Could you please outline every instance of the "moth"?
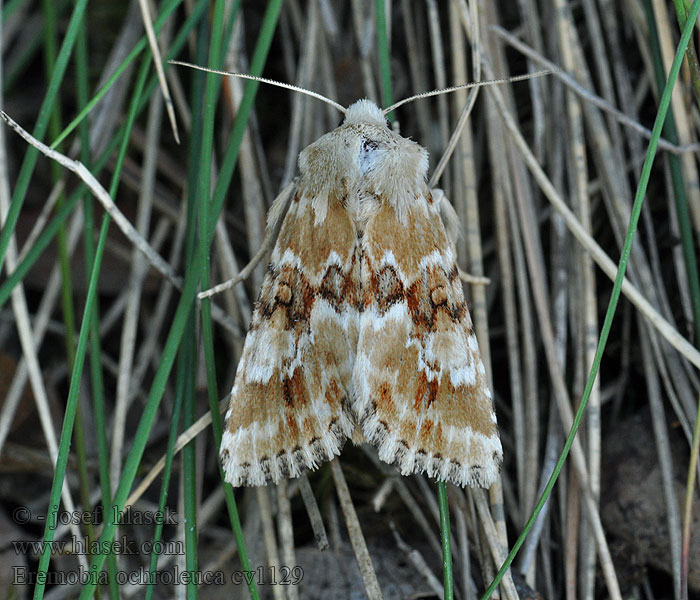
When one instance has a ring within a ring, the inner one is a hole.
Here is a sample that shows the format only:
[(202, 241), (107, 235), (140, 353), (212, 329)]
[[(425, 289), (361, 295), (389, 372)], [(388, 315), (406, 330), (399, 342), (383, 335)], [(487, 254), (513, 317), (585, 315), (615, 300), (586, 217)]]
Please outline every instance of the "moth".
[[(443, 194), (432, 193), (427, 184), (428, 154), (424, 147), (390, 130), (383, 111), (369, 100), (360, 100), (346, 109), (344, 123), (300, 152), (298, 163), (300, 173), (280, 229), (239, 362), (226, 416), (220, 456), (226, 480), (234, 486), (258, 486), (313, 470), (340, 453), (346, 439), (363, 440), (376, 447), (380, 460), (397, 465), (403, 475), (424, 472), (431, 477), (461, 485), (489, 487), (498, 477), (503, 456), (492, 399), (457, 269), (454, 242), (448, 235), (441, 213), (455, 215)], [(270, 211), (267, 227), (274, 230), (287, 203), (280, 197)]]

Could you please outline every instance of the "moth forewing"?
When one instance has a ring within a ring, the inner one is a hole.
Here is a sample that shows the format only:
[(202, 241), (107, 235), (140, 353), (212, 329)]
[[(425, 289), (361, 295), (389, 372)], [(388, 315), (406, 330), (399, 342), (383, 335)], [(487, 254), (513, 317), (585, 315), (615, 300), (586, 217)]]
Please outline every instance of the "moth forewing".
[(221, 453), (226, 479), (234, 485), (259, 485), (314, 468), (337, 453), (356, 425), (378, 450), (380, 459), (398, 466), (403, 474), (422, 473), (461, 485), (490, 486), (499, 474), (502, 451), (490, 392), (458, 274), (453, 247), (439, 213), (444, 202), (435, 200), (426, 183), (428, 160), (426, 149), (388, 129), (382, 110), (366, 99), (349, 106), (343, 124), (309, 146), (300, 154), (298, 187), (282, 226), (253, 317), (231, 395)]
[(318, 220), (320, 197), (309, 193), (307, 172), (302, 168), (298, 186), (283, 222), (254, 312), (231, 394), (221, 446), (221, 460), (227, 481), (234, 485), (261, 485), (287, 477), (297, 477), (305, 468), (314, 469), (338, 453), (355, 424), (348, 406), (348, 390), (355, 350), (358, 286), (355, 227), (339, 200), (326, 193), (323, 219)]

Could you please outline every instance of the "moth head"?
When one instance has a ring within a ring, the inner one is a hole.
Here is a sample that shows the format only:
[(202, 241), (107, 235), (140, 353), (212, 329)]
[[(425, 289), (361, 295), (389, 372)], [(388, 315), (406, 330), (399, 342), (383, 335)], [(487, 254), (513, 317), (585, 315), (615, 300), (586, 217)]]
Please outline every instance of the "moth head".
[(368, 123), (386, 128), (387, 121), (383, 111), (373, 102), (367, 99), (361, 99), (352, 104), (346, 109), (345, 116), (343, 123), (345, 125), (351, 124)]

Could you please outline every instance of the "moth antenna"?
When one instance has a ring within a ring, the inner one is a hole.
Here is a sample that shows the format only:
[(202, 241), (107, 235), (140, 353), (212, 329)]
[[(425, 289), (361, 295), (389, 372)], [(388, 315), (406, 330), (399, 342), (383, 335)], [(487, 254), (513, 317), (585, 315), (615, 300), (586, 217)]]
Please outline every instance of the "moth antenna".
[(508, 78), (489, 80), (469, 83), (417, 94), (404, 99), (383, 110), (384, 115), (388, 115), (392, 111), (401, 106), (416, 99), (421, 99), (451, 92), (490, 85), (515, 82), (529, 79), (554, 73), (554, 70), (544, 70), (533, 73), (521, 75)]
[(230, 76), (234, 76), (239, 78), (251, 80), (268, 84), (298, 92), (320, 100), (332, 106), (344, 114), (346, 113), (346, 108), (334, 101), (320, 94), (304, 88), (270, 79), (252, 75), (212, 69), (194, 64), (176, 60), (170, 60), (169, 63), (175, 65), (183, 66), (215, 74)]

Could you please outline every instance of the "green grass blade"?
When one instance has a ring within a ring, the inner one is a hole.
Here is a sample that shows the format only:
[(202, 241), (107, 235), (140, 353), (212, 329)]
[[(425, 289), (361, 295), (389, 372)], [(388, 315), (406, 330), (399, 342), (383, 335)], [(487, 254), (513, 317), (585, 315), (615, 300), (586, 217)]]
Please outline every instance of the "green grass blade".
[[(193, 439), (183, 449), (184, 501), (184, 518), (185, 557), (186, 569), (189, 574), (186, 584), (186, 596), (188, 600), (193, 600), (197, 598), (197, 568), (198, 563), (197, 540), (197, 510), (196, 443)], [(195, 371), (193, 365), (197, 364), (195, 343), (196, 339), (194, 316), (194, 311), (190, 311), (184, 342), (179, 353), (177, 384), (183, 399), (184, 408), (183, 413), (183, 426), (186, 430), (196, 421)]]
[[(248, 81), (238, 111), (213, 194), (211, 205), (203, 220), (207, 226), (201, 230), (207, 254), (212, 241), (217, 218), (222, 209), (234, 170), (240, 146), (245, 132), (259, 84), (258, 82)], [(207, 369), (208, 393), (212, 418), (212, 429), (217, 449), (220, 445), (223, 428), (218, 407), (218, 392), (215, 383), (215, 372), (213, 366), (213, 338), (211, 322), (210, 303), (204, 302), (202, 308), (202, 318), (205, 358), (208, 363)], [(267, 6), (251, 62), (250, 75), (261, 75), (265, 64), (281, 9), (282, 0), (271, 0)], [(220, 469), (227, 508), (243, 571), (251, 573), (251, 567), (245, 544), (237, 507), (231, 486), (223, 480), (223, 473)], [(251, 596), (254, 600), (259, 598), (254, 578), (250, 578), (248, 585)]]
[[(67, 231), (64, 224), (58, 228), (57, 244), (61, 274), (61, 295), (62, 313), (65, 330), (64, 339), (68, 369), (73, 370), (75, 357), (74, 340), (76, 331), (72, 284), (71, 264), (68, 249)], [(89, 494), (90, 486), (87, 464), (87, 454), (85, 438), (85, 430), (79, 398), (74, 427), (74, 443), (79, 481), (80, 500), (83, 510), (89, 511), (91, 507)], [(44, 18), (44, 51), (45, 73), (52, 73), (55, 65), (57, 49), (57, 7), (52, 0), (43, 0), (42, 7)], [(49, 124), (49, 135), (54, 138), (61, 129), (61, 106), (59, 98), (54, 104)], [(52, 182), (56, 184), (61, 180), (62, 172), (59, 163), (51, 162)], [(90, 523), (85, 525), (85, 531), (88, 541), (94, 540), (94, 526)], [(75, 43), (77, 49), (84, 31), (84, 22), (82, 20)], [(55, 205), (60, 208), (65, 201), (62, 192)]]
[[(198, 247), (198, 251), (187, 273), (172, 325), (165, 344), (159, 366), (156, 372), (132, 446), (124, 466), (122, 477), (114, 497), (113, 508), (118, 514), (122, 511), (133, 482), (146, 442), (181, 340), (184, 332), (187, 318), (195, 299), (203, 257), (202, 248), (208, 248), (213, 237), (213, 230), (209, 231), (206, 244)], [(230, 180), (238, 150), (258, 85), (247, 86), (243, 101), (239, 110), (229, 146), (216, 186), (213, 216), (220, 212), (228, 185), (225, 181)], [(264, 64), (281, 7), (281, 0), (274, 0), (268, 4), (251, 65), (251, 73), (259, 72)], [(87, 600), (92, 597), (96, 584), (95, 580), (104, 563), (105, 555), (98, 555), (92, 561), (88, 575), (90, 582), (81, 590), (80, 599)], [(241, 552), (242, 532), (235, 505), (228, 504), (229, 514), (234, 522), (235, 536)], [(109, 511), (100, 541), (112, 539), (116, 527), (113, 517), (113, 511)], [(244, 570), (251, 570), (246, 554), (240, 553), (240, 557)], [(237, 130), (237, 143), (234, 137)]]
[(109, 215), (105, 214), (103, 220), (94, 263), (87, 294), (82, 324), (77, 348), (76, 355), (61, 433), (58, 453), (50, 495), (49, 509), (47, 512), (45, 529), (43, 538), (44, 544), (37, 572), (37, 581), (34, 591), (34, 600), (40, 600), (44, 593), (47, 572), (51, 555), (50, 543), (53, 539), (58, 519), (58, 511), (68, 458), (73, 427), (78, 401), (81, 376), (87, 344), (91, 314), (97, 294), (97, 287), (101, 262), (103, 254), (110, 220)]
[(695, 494), (696, 476), (700, 451), (700, 396), (698, 396), (697, 410), (688, 469), (684, 507), (681, 558), (681, 600), (688, 600), (688, 586), (690, 543), (692, 532), (691, 528), (694, 521), (693, 516), (693, 503)]
[[(696, 103), (700, 108), (700, 67), (692, 36), (685, 51), (686, 55), (688, 70), (690, 74), (695, 96)], [(676, 12), (677, 20), (681, 29), (684, 27), (687, 18), (685, 0), (674, 0), (673, 2)]]
[[(700, 344), (700, 285), (693, 233), (679, 156), (669, 153), (665, 157), (668, 162), (673, 189), (675, 204), (693, 315), (696, 345)], [(688, 596), (688, 582), (692, 512), (698, 456), (700, 445), (700, 398), (699, 396), (693, 433), (684, 504), (681, 555), (680, 584), (682, 600), (686, 600)], [(665, 82), (665, 74), (663, 69), (661, 51), (652, 7), (650, 1), (646, 0), (644, 4), (649, 30), (649, 42), (657, 87), (663, 89)], [(664, 135), (671, 143), (678, 144), (678, 136), (672, 112), (668, 117), (664, 126)]]
[(660, 103), (635, 196), (632, 211), (612, 292), (594, 359), (578, 409), (564, 447), (546, 487), (525, 527), (499, 571), (496, 577), (484, 594), (482, 600), (488, 599), (496, 588), (517, 554), (551, 492), (571, 448), (590, 396), (600, 365), (618, 302), (625, 273), (656, 151), (670, 102), (672, 92), (696, 18), (700, 9), (700, 0), (694, 0), (688, 19), (684, 28)]
[(61, 226), (66, 220), (71, 213), (84, 190), (84, 188), (78, 193), (74, 193), (62, 206), (33, 245), (23, 260), (18, 264), (16, 269), (12, 273), (0, 286), (0, 309), (5, 303), (9, 298), (14, 287), (21, 281), (56, 235)]
[[(208, 203), (208, 182), (210, 175), (210, 158), (206, 159), (207, 169), (203, 172), (200, 167), (205, 160), (202, 154), (211, 156), (212, 138), (205, 149), (202, 138), (201, 109), (202, 77), (195, 76), (192, 92), (195, 96), (192, 104), (193, 126), (191, 131), (188, 167), (188, 187), (190, 191), (187, 207), (187, 224), (185, 250), (186, 262), (188, 269), (197, 250), (203, 258), (204, 265), (209, 261), (207, 249), (197, 245), (198, 229), (198, 220), (201, 216), (200, 212)], [(191, 441), (183, 450), (184, 508), (185, 518), (184, 533), (186, 570), (194, 575), (197, 569), (197, 504), (195, 442)], [(177, 387), (183, 398), (183, 427), (188, 428), (195, 422), (195, 414), (194, 379), (192, 365), (197, 364), (195, 313), (191, 310), (178, 360), (177, 379)], [(201, 21), (197, 37), (196, 56), (198, 60), (204, 60), (209, 36), (209, 23)], [(213, 25), (212, 44), (221, 43), (221, 12), (224, 4), (219, 0), (215, 6), (211, 22)], [(197, 597), (197, 590), (194, 580), (188, 580), (185, 594), (189, 600)], [(204, 186), (206, 191), (202, 192)]]
[[(390, 63), (390, 52), (387, 31), (386, 13), (385, 0), (375, 0), (375, 18), (377, 33), (377, 39), (379, 66), (382, 84), (382, 102), (384, 107), (390, 107), (393, 103), (393, 93)], [(393, 122), (395, 118), (394, 110), (386, 116), (388, 121)]]
[(440, 519), (441, 540), (443, 561), (444, 600), (453, 600), (454, 596), (453, 575), (451, 548), (449, 510), (449, 505), (447, 491), (447, 483), (438, 480), (437, 484)]
[[(680, 157), (672, 153), (667, 153), (665, 158), (668, 162), (673, 190), (682, 248), (688, 282), (695, 329), (696, 346), (700, 341), (700, 281), (692, 227), (682, 174)], [(650, 0), (645, 0), (646, 21), (649, 28), (649, 43), (656, 81), (657, 89), (663, 89), (665, 84), (665, 75), (654, 15)], [(678, 144), (678, 135), (672, 111), (668, 116), (663, 131), (664, 137), (674, 144)]]
[[(148, 48), (150, 53), (146, 36), (144, 34), (124, 60), (120, 64), (111, 76), (94, 96), (81, 111), (69, 124), (53, 142), (50, 147), (54, 148), (62, 142), (88, 114), (126, 69), (144, 50)], [(162, 7), (157, 18), (153, 24), (154, 30), (157, 36), (167, 19), (183, 0), (170, 0), (167, 4)]]
[[(182, 395), (176, 392), (174, 400), (173, 410), (167, 447), (165, 457), (166, 458), (161, 481), (161, 489), (159, 498), (158, 509), (160, 515), (164, 513), (166, 506), (171, 477), (174, 454), (174, 447), (178, 436), (180, 417), (182, 402), (181, 403)], [(162, 536), (164, 522), (161, 520), (156, 523), (154, 532), (151, 558), (149, 564), (149, 576), (146, 589), (145, 600), (151, 600), (153, 596), (159, 554), (156, 550), (159, 546)]]
[[(84, 16), (87, 0), (77, 0), (67, 28), (63, 43), (54, 63), (54, 69), (45, 95), (40, 108), (38, 117), (32, 135), (40, 141), (44, 137), (49, 121), (78, 32), (81, 22)], [(4, 224), (0, 233), (0, 265), (4, 264), (5, 255), (12, 235), (15, 229), (19, 215), (40, 151), (32, 146), (28, 148), (22, 163), (15, 187), (12, 195), (10, 207)]]
[[(119, 485), (115, 493), (111, 509), (107, 513), (107, 518), (99, 542), (109, 541), (114, 535), (117, 525), (113, 517), (121, 514), (141, 460), (150, 431), (182, 338), (190, 311), (193, 305), (199, 282), (197, 274), (202, 260), (198, 254), (185, 280), (181, 296), (174, 316), (173, 323), (164, 347), (160, 363), (157, 370), (138, 426), (134, 436), (134, 440), (124, 465)], [(84, 586), (79, 597), (82, 600), (87, 600), (92, 597), (96, 584), (96, 579), (104, 563), (105, 555), (96, 555), (91, 563), (88, 575), (89, 582)]]
[[(22, 47), (13, 60), (2, 67), (8, 69), (3, 74), (2, 89), (5, 96), (26, 73), (32, 61), (36, 59), (36, 56), (42, 46), (42, 31), (39, 31), (30, 38), (26, 32), (23, 32)], [(4, 22), (6, 17), (10, 16), (22, 2), (26, 2), (26, 0), (13, 0), (9, 2), (2, 5), (2, 21)], [(55, 12), (62, 16), (69, 4), (69, 0), (60, 0), (55, 3)]]
[[(247, 81), (228, 145), (223, 160), (213, 195), (212, 209), (207, 240), (207, 247), (212, 242), (216, 221), (215, 215), (219, 214), (223, 206), (233, 173), (240, 146), (252, 108), (253, 102), (260, 82), (252, 81)], [(251, 75), (261, 75), (265, 64), (281, 8), (282, 0), (269, 0), (251, 61), (250, 70)]]
[[(13, 288), (19, 283), (34, 264), (44, 250), (56, 235), (61, 225), (69, 215), (84, 189), (80, 187), (59, 210), (54, 218), (45, 229), (25, 258), (12, 273), (0, 286), (0, 308), (2, 308), (9, 297)], [(188, 36), (203, 14), (207, 4), (207, 0), (201, 0), (196, 6), (187, 22), (183, 25), (182, 29), (169, 48), (167, 59), (176, 56), (186, 42)], [(113, 151), (121, 142), (126, 131), (126, 124), (122, 126), (110, 141), (107, 148), (97, 160), (94, 165), (94, 173), (98, 175), (111, 156)], [(158, 83), (157, 78), (154, 73), (150, 79), (139, 105), (137, 115), (143, 110), (152, 94)]]
[[(103, 507), (111, 505), (111, 496), (109, 474), (109, 455), (107, 439), (107, 427), (105, 415), (104, 388), (102, 373), (102, 355), (99, 331), (99, 307), (96, 302), (91, 314), (89, 337), (89, 345), (90, 377), (93, 403), (94, 427), (97, 449), (98, 471)], [(88, 45), (86, 24), (83, 20), (76, 43), (76, 96), (78, 106), (85, 106), (89, 97)], [(95, 251), (94, 242), (95, 227), (94, 222), (93, 199), (81, 185), (76, 194), (76, 198), (82, 196), (83, 200), (84, 230), (84, 244), (86, 281), (89, 281), (94, 264)], [(89, 120), (83, 120), (78, 129), (81, 142), (81, 160), (88, 168), (91, 162)], [(117, 565), (115, 556), (111, 554), (107, 564), (110, 583), (110, 593), (113, 599), (118, 597), (118, 585), (116, 579)], [(96, 538), (91, 535), (90, 542)]]
[[(79, 340), (74, 368), (72, 372), (68, 399), (64, 419), (64, 424), (59, 448), (65, 447), (66, 456), (62, 458), (60, 454), (56, 464), (47, 517), (47, 527), (44, 533), (45, 546), (40, 561), (34, 595), (35, 600), (43, 597), (45, 577), (50, 557), (50, 547), (47, 542), (52, 541), (60, 503), (60, 494), (64, 479), (68, 452), (70, 445), (70, 436), (72, 432), (80, 383), (84, 362), (87, 340), (98, 282), (104, 244), (103, 235), (106, 239), (110, 218), (105, 214), (100, 235), (100, 239), (94, 261)], [(146, 60), (143, 64), (135, 89), (127, 122), (127, 132), (132, 129), (135, 119), (138, 105), (148, 73), (150, 63)], [(128, 144), (129, 137), (125, 135), (116, 163), (110, 188), (110, 196), (115, 197)], [(111, 538), (100, 537), (101, 542), (109, 541)], [(67, 433), (69, 439), (63, 439)], [(48, 529), (51, 522), (52, 528)]]
[(22, 3), (27, 2), (27, 0), (11, 0), (4, 4), (1, 11), (2, 23), (4, 23), (7, 18), (11, 16), (14, 12)]

